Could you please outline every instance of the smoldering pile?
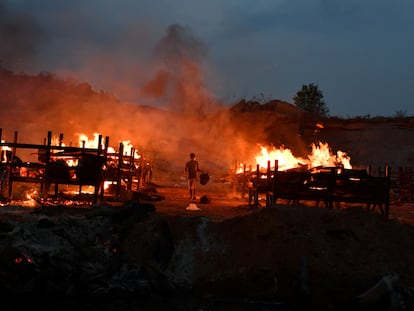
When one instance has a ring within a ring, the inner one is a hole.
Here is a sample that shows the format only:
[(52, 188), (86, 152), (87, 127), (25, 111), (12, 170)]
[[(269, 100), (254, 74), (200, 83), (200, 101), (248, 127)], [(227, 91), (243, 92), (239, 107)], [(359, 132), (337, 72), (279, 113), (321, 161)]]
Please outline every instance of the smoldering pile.
[[(165, 237), (168, 232), (164, 230), (164, 236), (158, 234), (162, 222), (155, 212), (154, 205), (129, 202), (120, 207), (102, 207), (86, 211), (68, 213), (58, 209), (37, 209), (33, 212), (23, 208), (11, 209), (9, 205), (0, 224), (0, 251), (1, 273), (0, 291), (10, 298), (23, 297), (34, 298), (55, 297), (55, 299), (88, 297), (95, 298), (109, 296), (114, 297), (131, 295), (150, 298), (158, 280), (154, 269), (162, 269), (165, 260), (153, 251), (160, 239)], [(125, 243), (130, 230), (137, 230), (140, 226), (144, 227), (142, 238), (145, 242), (131, 254), (126, 254)], [(163, 256), (168, 259), (168, 252)], [(163, 248), (164, 252), (170, 248)]]

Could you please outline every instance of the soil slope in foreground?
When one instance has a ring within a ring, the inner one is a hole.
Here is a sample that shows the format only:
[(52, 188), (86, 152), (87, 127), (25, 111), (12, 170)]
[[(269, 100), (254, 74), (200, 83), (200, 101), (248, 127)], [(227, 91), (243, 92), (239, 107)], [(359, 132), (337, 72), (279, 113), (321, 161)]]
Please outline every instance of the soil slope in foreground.
[[(355, 306), (355, 298), (374, 286), (383, 277), (394, 273), (399, 275), (398, 287), (407, 293), (414, 284), (414, 248), (414, 229), (411, 225), (399, 223), (395, 220), (387, 220), (383, 216), (370, 214), (361, 208), (335, 209), (316, 208), (297, 206), (279, 206), (266, 209), (259, 209), (254, 213), (213, 223), (207, 216), (184, 217), (180, 216), (165, 216), (171, 229), (174, 243), (174, 250), (166, 273), (176, 288), (185, 288), (202, 297), (210, 296), (221, 297), (248, 297), (252, 299), (273, 299), (282, 301), (292, 306), (307, 305), (307, 309), (325, 309), (340, 310)], [(408, 296), (400, 301), (407, 304)]]

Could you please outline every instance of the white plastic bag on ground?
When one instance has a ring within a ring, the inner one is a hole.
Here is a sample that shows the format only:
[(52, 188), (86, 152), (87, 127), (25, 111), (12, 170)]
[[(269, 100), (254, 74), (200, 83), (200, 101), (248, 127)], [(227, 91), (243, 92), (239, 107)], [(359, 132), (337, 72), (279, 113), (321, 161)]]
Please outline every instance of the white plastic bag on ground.
[(195, 211), (200, 211), (201, 209), (194, 203), (189, 203), (189, 204), (186, 208), (186, 210)]

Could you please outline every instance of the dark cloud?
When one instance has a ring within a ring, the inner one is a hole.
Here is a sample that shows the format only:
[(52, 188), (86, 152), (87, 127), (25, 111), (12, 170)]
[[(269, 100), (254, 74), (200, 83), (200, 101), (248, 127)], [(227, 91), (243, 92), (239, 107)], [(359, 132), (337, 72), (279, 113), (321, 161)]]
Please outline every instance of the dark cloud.
[[(156, 104), (166, 100), (178, 109), (192, 107), (194, 103), (177, 107), (178, 102), (201, 90), (213, 97), (232, 99), (249, 98), (262, 94), (291, 102), (295, 92), (305, 83), (316, 82), (324, 92), (332, 114), (337, 115), (393, 114), (394, 111), (402, 109), (413, 115), (411, 96), (406, 78), (414, 70), (411, 56), (414, 51), (413, 33), (414, 21), (411, 16), (414, 6), (413, 1), (365, 0), (333, 1), (329, 0), (229, 1), (214, 0), (201, 2), (186, 0), (172, 2), (167, 0), (152, 1), (146, 0), (94, 1), (12, 0), (2, 7), (0, 23), (4, 29), (6, 20), (17, 26), (17, 36), (8, 37), (9, 47), (0, 46), (1, 57), (14, 64), (25, 61), (24, 67), (61, 74), (69, 74), (80, 80), (87, 81), (97, 88), (112, 92), (123, 100), (138, 101), (156, 99)], [(41, 29), (47, 29), (47, 43), (41, 40)], [(390, 104), (390, 93), (396, 98)], [(23, 22), (13, 23), (21, 17)], [(20, 51), (17, 55), (9, 51)]]
[(0, 2), (0, 62), (4, 67), (17, 70), (21, 70), (30, 65), (35, 59), (37, 55), (38, 47), (46, 41), (46, 33), (38, 23), (28, 15), (15, 15), (7, 9), (5, 2)]

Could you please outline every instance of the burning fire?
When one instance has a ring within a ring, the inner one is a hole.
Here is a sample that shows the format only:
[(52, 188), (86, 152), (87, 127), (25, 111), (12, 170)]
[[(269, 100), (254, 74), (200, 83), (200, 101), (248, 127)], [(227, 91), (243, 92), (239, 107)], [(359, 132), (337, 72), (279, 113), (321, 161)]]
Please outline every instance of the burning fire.
[[(82, 133), (77, 133), (76, 135), (78, 138), (78, 146), (82, 148), (97, 148), (99, 143), (99, 134), (94, 132), (92, 140), (86, 134)], [(127, 156), (133, 155), (134, 159), (140, 159), (141, 156), (128, 139), (120, 142), (123, 144), (124, 155)], [(56, 135), (52, 139), (52, 145), (57, 146), (66, 146)], [(67, 159), (66, 161), (69, 166), (74, 166), (78, 165), (76, 160)], [(108, 154), (117, 154), (116, 150), (114, 147), (108, 146)], [(100, 143), (103, 150), (105, 147), (103, 142)]]
[(284, 147), (280, 147), (277, 149), (274, 147), (270, 150), (263, 146), (260, 146), (261, 152), (255, 156), (256, 163), (258, 164), (260, 168), (267, 168), (269, 160), (271, 164), (275, 163), (275, 160), (278, 160), (278, 166), (280, 170), (286, 170), (292, 168), (298, 167), (300, 164), (305, 162), (305, 160), (299, 157), (295, 157), (292, 153), (290, 149), (284, 149)]
[[(96, 148), (97, 145), (98, 147), (99, 139), (99, 134), (94, 132), (93, 139), (89, 139), (89, 138), (86, 134), (82, 133), (78, 133), (77, 135), (79, 138), (79, 146), (81, 147), (92, 148)], [(134, 152), (134, 157), (135, 159), (139, 159), (141, 157), (138, 152), (138, 150), (134, 148), (134, 147), (129, 140), (125, 140), (120, 142), (124, 145), (124, 155), (130, 155)], [(108, 153), (116, 153), (115, 148), (108, 146)]]
[[(87, 148), (96, 148), (99, 143), (99, 134), (94, 132), (93, 139), (89, 139), (88, 135), (81, 133), (76, 134), (79, 138), (79, 146)], [(131, 165), (135, 165), (135, 160), (141, 159), (141, 156), (128, 139), (120, 142), (123, 146), (124, 156), (128, 156), (132, 157)], [(112, 154), (116, 154), (116, 149), (108, 145), (108, 158), (112, 158), (112, 161), (116, 162), (119, 160), (110, 155)], [(113, 182), (111, 181), (104, 181), (104, 189), (107, 190)], [(124, 160), (124, 164), (128, 164), (128, 161)], [(102, 148), (106, 147), (103, 144)], [(92, 188), (94, 187), (89, 187)]]
[(278, 161), (278, 170), (286, 170), (302, 166), (306, 166), (309, 168), (320, 166), (342, 166), (347, 169), (351, 169), (350, 157), (344, 151), (337, 151), (336, 155), (332, 153), (328, 143), (319, 142), (318, 144), (312, 144), (312, 152), (306, 157), (308, 158), (295, 157), (290, 149), (286, 149), (283, 147), (276, 148), (274, 147), (269, 150), (268, 148), (259, 145), (261, 151), (255, 156), (255, 160), (261, 169), (267, 169), (269, 161), (272, 166), (276, 161)]
[[(125, 140), (120, 142), (123, 146), (123, 155), (125, 157), (122, 164), (136, 166), (137, 161), (142, 157), (134, 147), (129, 140)], [(99, 136), (101, 136), (97, 133), (94, 133), (91, 139), (87, 134), (81, 133), (76, 133), (75, 135), (78, 140), (78, 146), (82, 148), (89, 148), (94, 149), (98, 147), (101, 142), (101, 149), (103, 150), (105, 146), (103, 141), (100, 142)], [(117, 151), (114, 147), (108, 146), (107, 151), (109, 160), (106, 164), (104, 169), (108, 169), (108, 165), (111, 166), (111, 165), (115, 166), (120, 165)], [(74, 167), (78, 165), (78, 158), (63, 158), (63, 159), (69, 167)], [(52, 139), (52, 145), (57, 146), (66, 146), (59, 137), (55, 136)], [(94, 186), (84, 186), (83, 191), (85, 193), (94, 193)], [(104, 181), (104, 188), (106, 191), (113, 182), (111, 181)], [(72, 178), (76, 177), (75, 173)], [(61, 152), (58, 149), (57, 153)], [(57, 158), (60, 158), (58, 154)]]
[(338, 150), (335, 156), (332, 154), (331, 149), (327, 143), (319, 143), (318, 146), (312, 143), (312, 153), (308, 157), (309, 160), (308, 167), (325, 166), (342, 166), (346, 169), (350, 169), (353, 167), (350, 163), (350, 158), (345, 152)]

